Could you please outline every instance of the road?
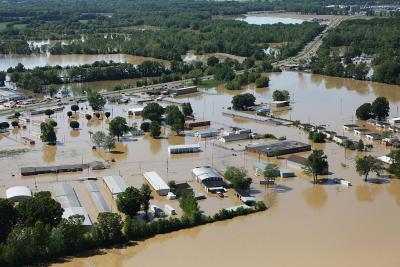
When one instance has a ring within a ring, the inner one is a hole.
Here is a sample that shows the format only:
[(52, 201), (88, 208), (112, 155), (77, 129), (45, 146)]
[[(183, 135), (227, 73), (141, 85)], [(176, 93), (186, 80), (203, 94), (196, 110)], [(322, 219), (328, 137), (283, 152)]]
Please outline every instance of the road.
[(326, 28), (309, 43), (296, 55), (292, 57), (291, 57), (277, 62), (273, 65), (281, 67), (286, 65), (297, 64), (302, 61), (307, 62), (309, 62), (313, 56), (315, 56), (316, 53), (318, 49), (321, 45), (323, 40), (323, 38), (329, 31), (337, 26), (343, 21), (349, 18), (351, 18), (347, 16), (345, 17), (341, 17), (332, 19)]

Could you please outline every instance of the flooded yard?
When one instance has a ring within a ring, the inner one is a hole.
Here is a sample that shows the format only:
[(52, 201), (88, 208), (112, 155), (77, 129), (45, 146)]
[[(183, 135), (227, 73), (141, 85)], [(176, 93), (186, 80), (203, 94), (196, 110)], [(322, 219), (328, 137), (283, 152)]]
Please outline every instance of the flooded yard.
[[(67, 105), (65, 110), (53, 115), (58, 124), (57, 134), (59, 142), (57, 146), (42, 145), (40, 141), (27, 152), (14, 157), (0, 160), (0, 196), (4, 196), (5, 189), (10, 186), (25, 184), (33, 190), (50, 190), (57, 181), (66, 181), (77, 188), (78, 197), (89, 212), (90, 218), (95, 219), (96, 211), (79, 177), (88, 176), (122, 175), (129, 185), (140, 186), (144, 181), (142, 173), (146, 171), (156, 171), (166, 180), (189, 181), (198, 192), (205, 193), (203, 189), (191, 179), (190, 172), (192, 168), (202, 165), (211, 165), (222, 172), (230, 165), (246, 168), (253, 178), (252, 191), (257, 200), (265, 200), (271, 209), (261, 213), (154, 237), (125, 248), (107, 249), (97, 255), (72, 258), (53, 266), (150, 266), (210, 266), (221, 265), (228, 266), (261, 265), (282, 266), (382, 266), (400, 266), (400, 260), (396, 253), (400, 243), (397, 232), (400, 222), (400, 181), (393, 178), (382, 184), (367, 183), (355, 172), (354, 161), (358, 153), (346, 151), (335, 143), (311, 144), (315, 148), (323, 148), (327, 156), (332, 174), (329, 178), (343, 178), (352, 182), (352, 187), (337, 185), (313, 185), (310, 178), (304, 175), (300, 169), (293, 169), (298, 177), (278, 179), (275, 187), (268, 188), (259, 184), (260, 178), (255, 176), (252, 167), (253, 163), (271, 161), (287, 169), (286, 159), (268, 159), (251, 153), (235, 152), (214, 145), (215, 140), (201, 140), (188, 136), (177, 136), (167, 129), (158, 140), (148, 136), (126, 139), (118, 143), (114, 153), (92, 149), (88, 132), (100, 130), (107, 131), (109, 121), (93, 119), (88, 123), (83, 114), (79, 116), (80, 131), (70, 130), (66, 112), (71, 109)], [(259, 102), (269, 102), (274, 89), (285, 89), (290, 92), (293, 108), (275, 115), (285, 118), (326, 125), (329, 130), (342, 132), (342, 125), (354, 121), (354, 111), (360, 104), (373, 101), (377, 96), (387, 96), (391, 107), (391, 115), (397, 115), (400, 101), (400, 87), (352, 80), (293, 72), (270, 74), (270, 88), (255, 89), (252, 85), (241, 91), (227, 91), (222, 87), (202, 89), (200, 93), (180, 98), (190, 102), (197, 117), (211, 120), (213, 129), (235, 126), (250, 128), (255, 132), (285, 136), (289, 139), (309, 143), (306, 132), (294, 127), (268, 125), (222, 115), (222, 111), (229, 106), (233, 95), (245, 92), (253, 93)], [(114, 159), (109, 170), (21, 177), (19, 167), (78, 163)], [(207, 199), (199, 201), (200, 208), (207, 214), (211, 214), (222, 208), (241, 204), (231, 193), (223, 200), (207, 193)], [(7, 136), (0, 136), (0, 149), (30, 148), (19, 143), (20, 138), (38, 130), (31, 122), (26, 130), (12, 130)], [(169, 144), (200, 143), (203, 152), (170, 157), (167, 150)], [(119, 115), (126, 116), (127, 109), (134, 104), (122, 105), (107, 105), (106, 110), (111, 112), (113, 117)], [(380, 156), (390, 151), (375, 142), (371, 155)], [(155, 197), (153, 203), (170, 203), (177, 209), (179, 204)], [(103, 193), (112, 204), (111, 197), (99, 180), (98, 183)], [(129, 117), (129, 124), (140, 122), (141, 118)], [(32, 118), (41, 121), (47, 119), (45, 115)], [(82, 112), (86, 112), (87, 104), (81, 103)], [(358, 141), (352, 133), (344, 132), (348, 136)]]

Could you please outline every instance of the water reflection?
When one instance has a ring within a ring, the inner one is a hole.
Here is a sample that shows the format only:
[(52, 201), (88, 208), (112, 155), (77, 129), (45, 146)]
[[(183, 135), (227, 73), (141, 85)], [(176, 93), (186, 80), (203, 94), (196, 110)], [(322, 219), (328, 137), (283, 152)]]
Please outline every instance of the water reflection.
[(365, 183), (365, 184), (360, 185), (356, 186), (356, 195), (357, 199), (361, 202), (373, 202), (377, 194), (381, 191), (381, 187), (378, 185), (373, 185)]
[(43, 145), (42, 150), (42, 158), (44, 162), (49, 163), (53, 163), (55, 160), (56, 155), (58, 147), (58, 146), (47, 145)]
[(326, 203), (328, 198), (326, 191), (324, 187), (320, 185), (312, 185), (304, 190), (303, 192), (303, 196), (307, 204), (311, 207), (315, 209), (319, 209), (323, 207)]

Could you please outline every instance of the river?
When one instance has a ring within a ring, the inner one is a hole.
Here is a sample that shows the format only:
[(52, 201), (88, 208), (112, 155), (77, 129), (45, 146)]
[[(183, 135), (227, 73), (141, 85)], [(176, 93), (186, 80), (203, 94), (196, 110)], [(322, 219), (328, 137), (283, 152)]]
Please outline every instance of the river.
[[(191, 169), (200, 164), (212, 164), (221, 171), (229, 165), (244, 166), (255, 180), (253, 193), (258, 200), (265, 200), (271, 208), (265, 212), (164, 235), (160, 235), (124, 248), (102, 250), (99, 254), (70, 258), (53, 266), (71, 267), (102, 266), (188, 266), (241, 266), (245, 265), (298, 266), (365, 266), (399, 266), (400, 260), (398, 256), (400, 215), (400, 181), (394, 178), (383, 184), (365, 183), (355, 171), (354, 162), (357, 153), (347, 151), (333, 143), (314, 145), (314, 148), (323, 148), (328, 157), (332, 177), (344, 178), (353, 182), (353, 187), (348, 188), (337, 185), (314, 185), (298, 170), (296, 178), (279, 180), (277, 189), (266, 189), (260, 186), (251, 169), (252, 163), (259, 160), (255, 155), (239, 153), (235, 156), (229, 151), (210, 146), (210, 141), (201, 143), (203, 152), (182, 157), (170, 157), (167, 152), (167, 145), (198, 142), (191, 137), (180, 137), (170, 134), (168, 139), (153, 139), (147, 136), (136, 141), (124, 141), (117, 144), (117, 154), (91, 150), (88, 131), (107, 130), (108, 121), (94, 119), (89, 123), (80, 115), (81, 131), (69, 130), (69, 122), (65, 114), (67, 109), (54, 115), (59, 124), (56, 131), (61, 144), (54, 147), (41, 146), (40, 141), (33, 149), (10, 160), (1, 160), (0, 196), (8, 186), (25, 184), (38, 190), (50, 190), (56, 181), (66, 181), (74, 185), (82, 205), (87, 208), (92, 218), (96, 216), (92, 202), (78, 178), (83, 175), (109, 175), (121, 173), (130, 185), (138, 186), (143, 182), (142, 171), (155, 170), (168, 180), (187, 181)], [(251, 85), (240, 91), (227, 91), (221, 87), (205, 90), (201, 93), (182, 98), (191, 102), (196, 116), (212, 119), (213, 128), (235, 125), (250, 128), (261, 133), (267, 132), (308, 143), (307, 135), (297, 128), (267, 125), (223, 116), (220, 112), (229, 105), (233, 95), (245, 92), (254, 93), (259, 102), (268, 102), (274, 89), (288, 89), (292, 98), (292, 109), (279, 116), (329, 125), (329, 129), (340, 131), (343, 123), (350, 123), (355, 109), (359, 104), (372, 101), (376, 96), (386, 96), (390, 102), (392, 115), (397, 115), (400, 101), (400, 87), (395, 86), (294, 72), (270, 73), (271, 82), (270, 88), (254, 89)], [(116, 160), (111, 169), (85, 173), (73, 173), (20, 178), (19, 166), (37, 166), (85, 162), (112, 158)], [(223, 200), (210, 196), (199, 205), (209, 215), (227, 205), (238, 205), (237, 199), (231, 195)], [(0, 139), (2, 149), (25, 147), (16, 141), (22, 136), (38, 130), (38, 126), (29, 125), (27, 130), (14, 130), (7, 136)], [(107, 105), (106, 109), (117, 115), (125, 116), (128, 105)], [(372, 155), (379, 156), (387, 153), (388, 149), (376, 143)], [(269, 159), (284, 167), (285, 161)], [(346, 131), (345, 135), (357, 140), (352, 133)], [(45, 120), (47, 116), (36, 116), (35, 120)], [(128, 118), (130, 124), (140, 120)], [(99, 183), (99, 187), (106, 194), (103, 184)], [(154, 203), (164, 203), (156, 198)], [(341, 166), (344, 161), (348, 167)], [(86, 104), (80, 106), (85, 110)], [(172, 202), (175, 208), (178, 203)]]

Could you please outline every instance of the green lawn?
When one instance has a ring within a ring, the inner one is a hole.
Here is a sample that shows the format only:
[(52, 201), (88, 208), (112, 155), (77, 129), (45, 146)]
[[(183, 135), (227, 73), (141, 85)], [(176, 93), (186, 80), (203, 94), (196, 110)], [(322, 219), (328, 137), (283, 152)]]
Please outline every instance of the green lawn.
[(207, 81), (202, 81), (197, 84), (198, 87), (209, 88), (213, 87), (217, 87), (219, 85), (223, 84), (223, 82), (215, 80), (205, 80)]
[(4, 31), (6, 28), (7, 22), (4, 22), (0, 23), (0, 31)]

